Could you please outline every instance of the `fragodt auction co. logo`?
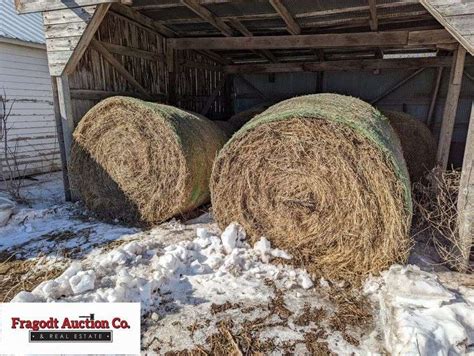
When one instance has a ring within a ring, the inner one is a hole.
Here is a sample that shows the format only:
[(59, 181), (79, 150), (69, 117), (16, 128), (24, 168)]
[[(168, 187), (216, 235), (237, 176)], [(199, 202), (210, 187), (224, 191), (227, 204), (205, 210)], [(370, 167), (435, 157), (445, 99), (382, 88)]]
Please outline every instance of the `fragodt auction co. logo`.
[(84, 316), (80, 316), (76, 319), (65, 317), (61, 319), (54, 317), (38, 320), (22, 319), (18, 317), (11, 317), (11, 329), (25, 329), (29, 330), (29, 342), (113, 342), (113, 329), (131, 329), (128, 320), (117, 317), (109, 319), (96, 319), (95, 313)]

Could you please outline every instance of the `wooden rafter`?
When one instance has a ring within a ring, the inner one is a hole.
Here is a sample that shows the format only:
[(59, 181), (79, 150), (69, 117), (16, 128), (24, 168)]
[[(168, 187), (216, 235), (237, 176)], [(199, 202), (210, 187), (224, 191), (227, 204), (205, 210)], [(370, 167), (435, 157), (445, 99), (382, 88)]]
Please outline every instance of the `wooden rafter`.
[[(232, 19), (228, 21), (231, 25), (243, 35), (247, 37), (253, 37), (253, 36), (252, 32), (248, 30), (246, 26), (236, 19)], [(277, 58), (268, 50), (255, 50), (255, 54), (256, 53), (265, 58), (271, 62), (275, 63), (278, 62)]]
[(289, 11), (283, 3), (279, 0), (269, 0), (270, 3), (277, 12), (281, 17), (286, 24), (288, 32), (294, 35), (299, 35), (301, 32), (301, 28), (297, 22)]
[(231, 28), (223, 21), (213, 14), (213, 13), (203, 6), (199, 4), (199, 2), (195, 0), (181, 0), (181, 3), (185, 5), (185, 6), (219, 30), (220, 32), (226, 36), (233, 36), (233, 32)]
[[(363, 16), (353, 16), (359, 13), (369, 13), (369, 5), (351, 7), (335, 8), (326, 10), (310, 11), (293, 14), (295, 21), (302, 19), (316, 18), (321, 19), (337, 16), (344, 16), (344, 21), (349, 21), (353, 22), (358, 20), (367, 21)], [(419, 4), (419, 0), (405, 0), (401, 1), (377, 4), (377, 11), (388, 9), (392, 10), (389, 14), (379, 14), (379, 19), (390, 19), (397, 15), (393, 10), (397, 9), (403, 10), (405, 8)], [(236, 19), (240, 21), (253, 21), (278, 19), (282, 17), (276, 12), (269, 13), (249, 14), (220, 16), (219, 18), (224, 21), (228, 21), (231, 19)], [(167, 24), (186, 24), (207, 22), (200, 18), (178, 18), (164, 20), (160, 20), (160, 23)], [(412, 16), (416, 16), (419, 18), (422, 14), (429, 15), (428, 11), (421, 7), (416, 11), (400, 11), (401, 17)], [(149, 12), (160, 11), (162, 5), (155, 3), (151, 5), (137, 6), (135, 8)], [(208, 2), (200, 0), (199, 3), (204, 6)], [(324, 24), (328, 20), (323, 20)], [(342, 20), (334, 20), (337, 22)], [(311, 26), (310, 22), (307, 26)]]
[(373, 31), (377, 31), (378, 29), (378, 22), (377, 11), (376, 0), (368, 0), (369, 4), (370, 20), (369, 22), (371, 30)]
[(177, 38), (169, 40), (170, 44), (177, 49), (233, 50), (269, 49), (314, 48), (367, 47), (421, 46), (430, 45), (436, 45), (442, 43), (455, 43), (454, 39), (446, 30), (425, 30), (421, 31), (398, 31), (328, 34), (305, 35), (283, 36), (268, 36), (213, 38)]
[(178, 34), (164, 25), (159, 23), (144, 15), (130, 7), (117, 5), (113, 4), (111, 8), (112, 11), (128, 19), (160, 34), (164, 36), (169, 38), (176, 37)]
[(81, 37), (70, 58), (68, 62), (65, 67), (64, 72), (67, 74), (72, 72), (75, 68), (77, 64), (82, 57), (92, 39), (110, 8), (110, 4), (101, 4), (97, 6), (97, 7), (87, 27)]

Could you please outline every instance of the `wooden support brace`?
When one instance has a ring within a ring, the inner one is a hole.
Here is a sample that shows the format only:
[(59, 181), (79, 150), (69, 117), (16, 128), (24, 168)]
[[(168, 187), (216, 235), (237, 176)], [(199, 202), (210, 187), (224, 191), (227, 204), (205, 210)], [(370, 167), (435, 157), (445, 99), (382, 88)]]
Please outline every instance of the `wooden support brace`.
[(126, 69), (102, 44), (98, 41), (92, 38), (91, 44), (92, 48), (102, 55), (105, 60), (111, 65), (131, 84), (144, 96), (151, 100), (151, 97), (148, 92)]
[(463, 47), (459, 45), (457, 50), (454, 53), (450, 76), (447, 96), (443, 114), (443, 119), (438, 143), (437, 160), (439, 166), (444, 170), (447, 168), (451, 143), (460, 94), (466, 51)]
[(411, 74), (401, 80), (381, 94), (375, 98), (370, 101), (370, 104), (374, 105), (375, 104), (403, 85), (410, 80), (425, 70), (427, 68), (420, 68)]
[(217, 17), (206, 8), (200, 4), (197, 0), (181, 0), (182, 5), (183, 4), (200, 17), (211, 24), (226, 36), (233, 36), (233, 32), (231, 28), (223, 21)]
[(69, 60), (64, 70), (64, 74), (68, 74), (72, 73), (80, 59), (81, 59), (99, 27), (107, 13), (110, 7), (110, 2), (105, 4), (100, 4), (96, 9), (92, 18), (88, 24), (86, 29), (82, 35)]
[(468, 133), (466, 143), (462, 170), (459, 191), (457, 207), (458, 211), (459, 240), (457, 245), (459, 256), (458, 260), (459, 264), (457, 267), (460, 272), (466, 272), (469, 267), (470, 254), (474, 244), (474, 102), (472, 105)]

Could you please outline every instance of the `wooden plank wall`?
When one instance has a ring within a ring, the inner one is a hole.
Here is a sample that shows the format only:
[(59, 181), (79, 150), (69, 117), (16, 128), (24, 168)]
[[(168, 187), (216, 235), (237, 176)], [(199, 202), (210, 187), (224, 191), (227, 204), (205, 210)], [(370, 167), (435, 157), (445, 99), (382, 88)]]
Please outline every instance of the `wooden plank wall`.
[[(202, 112), (209, 98), (225, 78), (225, 74), (219, 64), (201, 55), (191, 51), (179, 51), (176, 57), (177, 65), (177, 73), (176, 90), (177, 100), (176, 105), (198, 113)], [(226, 98), (229, 93), (225, 93), (226, 88), (222, 88), (219, 92), (216, 98), (206, 116), (215, 119), (222, 119), (229, 115), (231, 108), (226, 106)]]
[[(85, 52), (74, 71), (69, 75), (69, 79), (74, 121), (76, 125), (81, 118), (91, 107), (104, 98), (117, 95), (126, 95), (165, 103), (169, 103), (169, 78), (170, 74), (166, 58), (167, 54), (166, 42), (162, 36), (149, 28), (113, 12), (109, 11), (94, 37), (97, 42), (111, 54), (130, 75), (136, 80), (135, 84), (128, 79), (90, 45)], [(198, 112), (203, 108), (208, 98), (224, 75), (219, 64), (198, 54), (187, 51), (177, 51), (174, 64), (176, 77), (174, 90), (177, 99), (173, 104), (182, 108)], [(207, 116), (211, 118), (221, 118), (225, 110), (224, 104), (223, 93), (219, 93)], [(145, 89), (148, 96), (146, 97), (140, 87)]]

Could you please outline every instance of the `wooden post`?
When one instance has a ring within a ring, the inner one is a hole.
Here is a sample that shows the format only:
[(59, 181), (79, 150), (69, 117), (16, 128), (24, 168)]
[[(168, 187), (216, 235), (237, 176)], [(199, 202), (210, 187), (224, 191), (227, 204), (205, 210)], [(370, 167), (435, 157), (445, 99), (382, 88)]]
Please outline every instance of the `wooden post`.
[(466, 51), (460, 44), (454, 53), (450, 75), (448, 91), (444, 109), (441, 128), (438, 145), (437, 160), (439, 166), (444, 170), (447, 168), (451, 142), (455, 121), (461, 87)]
[(62, 165), (63, 181), (66, 201), (71, 201), (72, 197), (70, 188), (68, 172), (68, 165), (70, 161), (70, 153), (72, 142), (72, 134), (74, 127), (68, 77), (65, 75), (61, 77), (52, 77), (52, 82), (53, 100), (56, 123), (57, 133)]
[(474, 103), (473, 101), (471, 112), (467, 138), (466, 141), (464, 157), (459, 189), (458, 204), (457, 202), (458, 212), (459, 240), (457, 248), (458, 248), (460, 257), (458, 269), (463, 273), (468, 269), (469, 265), (470, 252), (474, 242)]

